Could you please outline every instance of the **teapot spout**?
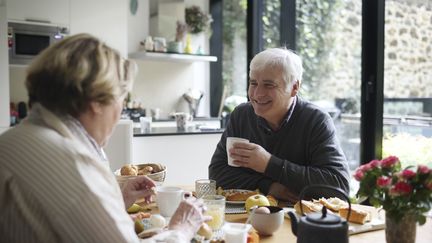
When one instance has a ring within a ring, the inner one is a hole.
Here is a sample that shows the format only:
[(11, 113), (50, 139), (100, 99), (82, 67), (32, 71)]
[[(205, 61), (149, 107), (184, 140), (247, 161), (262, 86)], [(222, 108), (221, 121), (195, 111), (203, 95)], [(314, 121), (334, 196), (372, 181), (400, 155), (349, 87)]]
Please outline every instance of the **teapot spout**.
[(288, 212), (288, 214), (291, 220), (291, 225), (292, 231), (295, 236), (297, 236), (297, 233), (298, 219), (294, 212)]

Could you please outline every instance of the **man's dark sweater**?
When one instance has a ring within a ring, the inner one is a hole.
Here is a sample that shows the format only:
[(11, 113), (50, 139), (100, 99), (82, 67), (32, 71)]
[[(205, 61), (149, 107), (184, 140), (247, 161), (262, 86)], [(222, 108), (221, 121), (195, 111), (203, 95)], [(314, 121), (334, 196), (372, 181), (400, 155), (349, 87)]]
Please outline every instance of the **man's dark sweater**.
[[(241, 104), (232, 112), (228, 125), (217, 146), (209, 166), (209, 178), (216, 180), (217, 185), (225, 189), (233, 188), (254, 190), (258, 188), (262, 192), (267, 194), (272, 183), (277, 182), (287, 187), (297, 195), (306, 185), (317, 184), (333, 185), (349, 193), (349, 175), (347, 162), (337, 139), (333, 122), (330, 116), (318, 107), (297, 97), (297, 101), (287, 114), (286, 118), (282, 123), (280, 129), (276, 131), (272, 131), (264, 119), (256, 115), (250, 103)], [(260, 145), (272, 155), (264, 173), (260, 173), (248, 168), (232, 167), (227, 164), (226, 138), (231, 136), (245, 138), (251, 142)]]

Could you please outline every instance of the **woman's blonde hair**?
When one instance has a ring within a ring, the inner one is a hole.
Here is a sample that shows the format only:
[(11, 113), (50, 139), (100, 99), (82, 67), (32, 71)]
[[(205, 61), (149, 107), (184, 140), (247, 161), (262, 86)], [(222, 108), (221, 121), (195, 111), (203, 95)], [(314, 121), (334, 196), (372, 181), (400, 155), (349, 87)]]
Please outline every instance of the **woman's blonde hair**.
[(98, 102), (102, 104), (107, 104), (121, 97), (130, 91), (137, 71), (136, 64), (132, 61), (122, 58), (117, 51), (109, 47), (92, 35), (86, 34), (78, 34), (66, 38), (41, 52), (31, 65), (28, 70), (25, 84), (29, 95), (29, 104), (37, 102), (41, 104), (48, 109), (59, 114), (69, 114), (75, 117), (86, 110), (91, 102)]

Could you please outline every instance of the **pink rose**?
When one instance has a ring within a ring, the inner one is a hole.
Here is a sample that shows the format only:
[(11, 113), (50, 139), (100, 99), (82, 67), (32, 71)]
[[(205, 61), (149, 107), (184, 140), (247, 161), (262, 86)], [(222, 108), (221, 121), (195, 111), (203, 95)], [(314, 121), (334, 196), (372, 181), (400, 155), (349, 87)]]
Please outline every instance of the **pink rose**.
[(354, 177), (357, 181), (361, 181), (364, 176), (364, 172), (362, 171), (361, 167), (359, 168), (355, 171)]
[(387, 187), (391, 185), (392, 179), (386, 176), (380, 176), (377, 180), (376, 184), (377, 184), (378, 187), (382, 188)]
[(392, 167), (399, 162), (399, 161), (398, 157), (394, 156), (390, 156), (386, 158), (381, 161), (381, 165), (382, 167), (386, 167), (387, 168)]
[(407, 195), (411, 193), (413, 189), (412, 186), (405, 182), (401, 181), (399, 181), (391, 188), (389, 194), (393, 196)]
[(379, 167), (381, 163), (379, 160), (372, 160), (372, 161), (368, 163), (372, 169), (375, 168)]
[(416, 171), (420, 174), (427, 174), (431, 171), (430, 170), (427, 166), (423, 165), (418, 165), (418, 170)]
[(406, 169), (402, 171), (401, 176), (404, 178), (409, 180), (409, 179), (413, 178), (416, 174), (415, 172), (409, 169)]
[(372, 169), (370, 164), (368, 163), (369, 164), (365, 164), (361, 166), (360, 165), (360, 169), (364, 172), (366, 172)]

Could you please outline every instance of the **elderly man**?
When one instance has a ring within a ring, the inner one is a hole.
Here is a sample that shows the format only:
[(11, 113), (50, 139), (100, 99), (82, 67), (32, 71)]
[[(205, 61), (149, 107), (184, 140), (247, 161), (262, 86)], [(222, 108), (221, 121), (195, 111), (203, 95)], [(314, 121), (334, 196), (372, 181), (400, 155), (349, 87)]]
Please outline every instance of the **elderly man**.
[[(283, 48), (272, 48), (257, 54), (250, 63), (250, 81), (248, 90), (249, 102), (239, 105), (231, 114), (229, 123), (218, 144), (209, 166), (209, 177), (217, 181), (218, 186), (226, 189), (230, 188), (247, 189), (253, 190), (257, 189), (266, 194), (270, 194), (281, 200), (292, 202), (298, 201), (298, 195), (302, 189), (309, 185), (316, 184), (323, 184), (337, 187), (348, 193), (349, 189), (349, 175), (347, 162), (337, 139), (334, 125), (330, 116), (318, 107), (302, 99), (297, 95), (299, 91), (302, 77), (303, 69), (300, 57), (291, 51)], [(227, 137), (239, 137), (248, 139), (251, 143), (237, 142), (229, 153), (238, 167), (228, 166), (227, 161), (226, 141)]]

